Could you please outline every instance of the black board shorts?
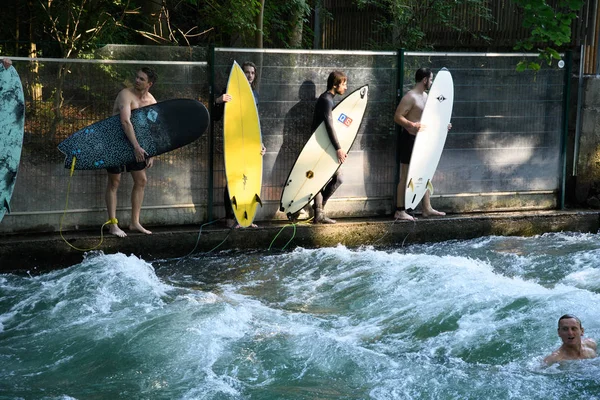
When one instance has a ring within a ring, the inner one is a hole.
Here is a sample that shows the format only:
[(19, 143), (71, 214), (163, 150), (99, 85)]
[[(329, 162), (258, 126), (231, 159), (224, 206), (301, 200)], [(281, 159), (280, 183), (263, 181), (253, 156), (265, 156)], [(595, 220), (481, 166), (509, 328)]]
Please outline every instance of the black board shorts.
[(123, 165), (118, 167), (114, 167), (108, 168), (106, 169), (108, 173), (113, 174), (121, 174), (119, 173), (127, 172), (140, 171), (145, 169), (147, 165), (146, 161), (141, 161), (143, 162), (134, 162)]
[(399, 144), (400, 162), (403, 164), (410, 164), (411, 157), (415, 141), (416, 135), (411, 134), (404, 128), (402, 128), (399, 138)]

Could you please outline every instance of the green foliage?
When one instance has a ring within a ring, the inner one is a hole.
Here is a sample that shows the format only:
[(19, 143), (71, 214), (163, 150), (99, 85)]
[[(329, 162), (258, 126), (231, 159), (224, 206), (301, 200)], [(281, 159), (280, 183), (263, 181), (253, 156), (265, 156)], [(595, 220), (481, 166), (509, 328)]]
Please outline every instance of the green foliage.
[[(469, 30), (467, 23), (474, 18), (491, 21), (492, 19), (487, 0), (354, 0), (360, 9), (369, 6), (373, 7), (383, 16), (376, 21), (377, 26), (390, 40), (386, 43), (380, 44), (376, 47), (391, 48), (403, 48), (411, 50), (427, 50), (432, 49), (434, 44), (427, 37), (424, 29), (426, 25), (433, 26), (442, 26), (449, 30), (479, 37), (485, 40), (485, 36)], [(456, 12), (457, 8), (463, 12)]]
[(312, 9), (307, 0), (266, 0), (265, 5), (265, 24), (264, 28), (265, 42), (276, 47), (293, 47), (290, 39), (298, 29), (304, 29), (302, 48), (310, 48), (312, 44), (312, 32), (306, 32), (306, 28), (309, 24), (309, 19)]
[(560, 60), (560, 55), (555, 47), (560, 47), (570, 42), (571, 38), (571, 26), (572, 22), (577, 16), (577, 12), (584, 5), (584, 0), (558, 0), (554, 8), (544, 0), (512, 0), (523, 9), (523, 26), (531, 30), (530, 36), (516, 45), (514, 50), (531, 51), (535, 51), (539, 52), (539, 62), (529, 62), (521, 61), (517, 66), (517, 70), (522, 71), (529, 69), (536, 71), (541, 68), (541, 63), (551, 64), (553, 60)]
[(261, 7), (260, 0), (186, 0), (190, 3), (198, 6), (198, 25), (204, 28), (200, 30), (212, 30), (212, 36), (216, 42), (225, 45), (236, 45), (249, 46), (253, 43), (255, 32), (257, 31), (256, 22), (256, 18), (260, 11)]

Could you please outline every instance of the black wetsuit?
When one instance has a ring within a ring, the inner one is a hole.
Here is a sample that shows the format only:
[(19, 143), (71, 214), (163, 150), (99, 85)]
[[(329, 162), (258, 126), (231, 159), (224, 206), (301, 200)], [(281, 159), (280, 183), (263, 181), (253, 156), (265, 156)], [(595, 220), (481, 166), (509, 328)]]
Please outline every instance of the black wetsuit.
[[(336, 151), (341, 149), (337, 137), (333, 128), (333, 119), (332, 112), (334, 104), (334, 95), (328, 91), (327, 91), (318, 98), (315, 108), (312, 126), (313, 133), (323, 121), (324, 122), (328, 136)], [(340, 170), (338, 169), (331, 179), (319, 193), (315, 196), (313, 208), (322, 210), (327, 201), (342, 183), (342, 175)]]

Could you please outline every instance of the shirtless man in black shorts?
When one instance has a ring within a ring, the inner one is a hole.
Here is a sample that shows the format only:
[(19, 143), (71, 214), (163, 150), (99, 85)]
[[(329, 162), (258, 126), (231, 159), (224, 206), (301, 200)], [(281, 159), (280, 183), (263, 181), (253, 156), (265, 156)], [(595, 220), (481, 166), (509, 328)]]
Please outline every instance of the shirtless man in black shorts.
[[(427, 98), (426, 91), (430, 89), (433, 81), (433, 74), (429, 68), (421, 68), (416, 71), (415, 78), (416, 83), (412, 90), (406, 93), (395, 111), (394, 122), (400, 125), (402, 128), (399, 139), (400, 143), (400, 181), (397, 187), (397, 205), (394, 218), (398, 219), (414, 221), (414, 218), (405, 211), (405, 195), (409, 165), (416, 136), (421, 126), (420, 121)], [(424, 217), (435, 216), (442, 216), (446, 213), (435, 210), (431, 205), (429, 189), (427, 190), (423, 198), (422, 207), (422, 214)], [(450, 123), (448, 129), (452, 128)]]
[(131, 197), (132, 210), (131, 215), (130, 230), (148, 234), (152, 233), (141, 225), (139, 220), (147, 178), (145, 169), (153, 166), (153, 159), (148, 157), (147, 153), (138, 143), (133, 126), (130, 120), (132, 110), (156, 103), (155, 99), (149, 90), (157, 79), (156, 73), (148, 67), (143, 67), (137, 72), (134, 86), (120, 91), (113, 106), (113, 115), (119, 114), (123, 129), (134, 150), (136, 162), (117, 167), (107, 169), (108, 175), (108, 182), (105, 195), (109, 220), (113, 221), (109, 226), (109, 232), (119, 237), (127, 236), (125, 232), (120, 229), (116, 221), (117, 194), (122, 172), (130, 172), (134, 182)]

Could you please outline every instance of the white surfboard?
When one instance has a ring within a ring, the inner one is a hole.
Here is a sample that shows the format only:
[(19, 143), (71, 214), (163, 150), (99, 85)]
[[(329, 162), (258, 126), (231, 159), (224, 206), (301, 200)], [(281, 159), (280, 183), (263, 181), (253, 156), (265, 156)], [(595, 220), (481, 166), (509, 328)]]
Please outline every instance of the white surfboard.
[(451, 74), (446, 68), (442, 68), (436, 76), (428, 94), (428, 98), (421, 117), (421, 128), (416, 136), (408, 171), (407, 186), (405, 194), (405, 209), (415, 209), (428, 189), (433, 193), (433, 186), (431, 182), (438, 165), (446, 139), (452, 112), (454, 95), (453, 80)]
[[(340, 166), (335, 149), (330, 140), (323, 121), (307, 142), (297, 159), (285, 183), (280, 202), (280, 211), (284, 212), (288, 217), (301, 209), (312, 200), (327, 183)], [(368, 84), (350, 94), (334, 107), (332, 112), (333, 126), (341, 148), (347, 153), (350, 149), (357, 135), (366, 109), (368, 94)]]

